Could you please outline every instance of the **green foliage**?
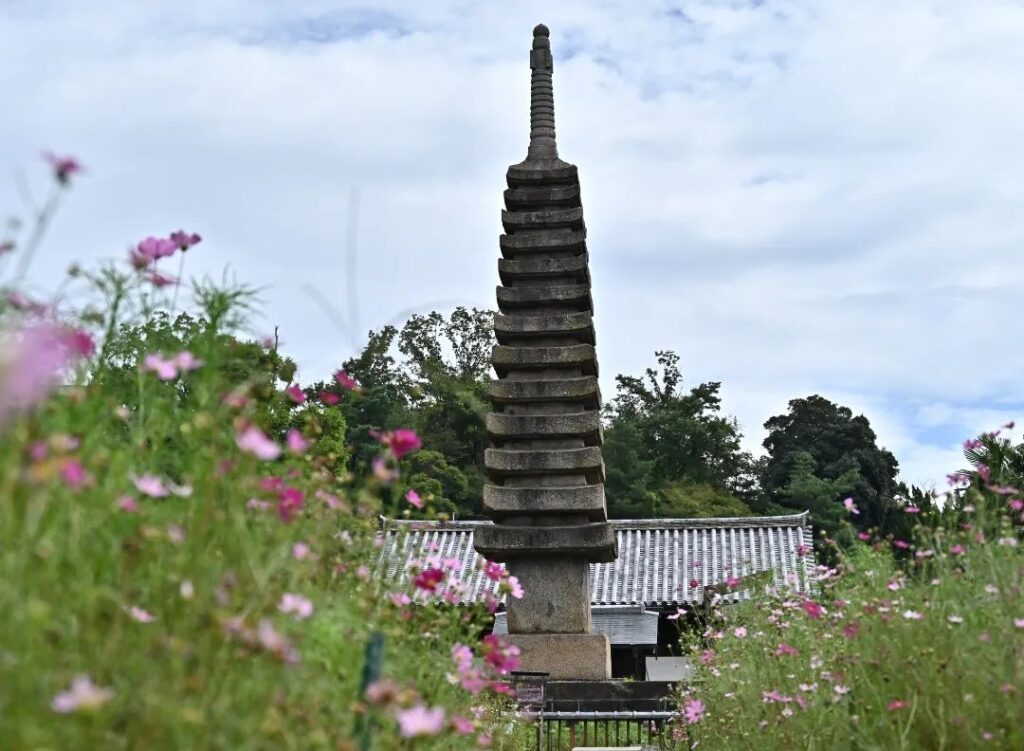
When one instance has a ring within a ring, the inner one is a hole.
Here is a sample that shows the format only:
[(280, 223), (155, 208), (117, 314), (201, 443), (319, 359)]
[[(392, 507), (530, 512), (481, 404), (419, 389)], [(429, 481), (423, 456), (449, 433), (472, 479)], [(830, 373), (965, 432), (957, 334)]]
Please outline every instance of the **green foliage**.
[(816, 395), (790, 401), (788, 413), (770, 418), (764, 426), (770, 432), (763, 444), (769, 455), (762, 468), (761, 483), (767, 501), (788, 508), (813, 510), (812, 523), (817, 527), (830, 531), (837, 529), (838, 512), (830, 509), (828, 504), (839, 505), (845, 497), (852, 496), (860, 510), (855, 522), (860, 529), (878, 528), (888, 533), (903, 513), (894, 502), (898, 464), (891, 453), (877, 446), (876, 437), (867, 418)]
[(617, 377), (618, 392), (606, 411), (609, 424), (606, 433), (605, 457), (608, 481), (606, 487), (610, 516), (634, 516), (681, 515), (686, 512), (701, 516), (749, 514), (750, 510), (733, 492), (743, 485), (744, 473), (752, 460), (739, 449), (740, 434), (735, 420), (720, 416), (719, 382), (700, 384), (687, 392), (683, 391), (678, 356), (672, 352), (656, 352), (659, 369), (648, 368), (643, 378), (621, 375)]
[(716, 749), (896, 749), (983, 748), (1016, 749), (1024, 747), (1024, 728), (1019, 719), (1024, 690), (1024, 614), (1020, 606), (1024, 585), (1024, 557), (1006, 499), (972, 490), (971, 530), (962, 529), (958, 513), (939, 513), (926, 524), (914, 524), (912, 556), (902, 562), (891, 554), (888, 542), (857, 543), (843, 555), (840, 567), (817, 577), (809, 604), (787, 592), (714, 608), (704, 636), (689, 639), (698, 671), (686, 701), (703, 700), (707, 714), (687, 729), (689, 743)]

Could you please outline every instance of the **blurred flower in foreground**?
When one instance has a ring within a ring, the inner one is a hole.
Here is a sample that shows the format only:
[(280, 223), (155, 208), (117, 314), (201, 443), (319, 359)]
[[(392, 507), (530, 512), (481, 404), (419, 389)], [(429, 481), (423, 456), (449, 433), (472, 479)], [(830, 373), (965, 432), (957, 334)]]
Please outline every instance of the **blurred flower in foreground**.
[(114, 693), (110, 688), (97, 687), (87, 675), (77, 675), (72, 681), (69, 690), (57, 694), (53, 699), (51, 705), (54, 710), (61, 713), (68, 713), (76, 711), (90, 711), (98, 708), (113, 698)]
[(12, 413), (29, 411), (45, 398), (59, 380), (63, 372), (77, 361), (92, 354), (95, 346), (88, 334), (50, 322), (41, 321), (30, 323), (16, 330), (0, 333), (0, 426)]

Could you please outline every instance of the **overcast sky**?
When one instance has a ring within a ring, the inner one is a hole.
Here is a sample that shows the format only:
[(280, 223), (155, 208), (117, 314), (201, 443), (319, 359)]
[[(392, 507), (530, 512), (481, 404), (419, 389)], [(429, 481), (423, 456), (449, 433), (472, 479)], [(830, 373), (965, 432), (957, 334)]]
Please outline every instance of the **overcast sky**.
[[(857, 0), (654, 2), (257, 2), (253, 0), (105, 0), (99, 3), (0, 0), (0, 215), (26, 212), (13, 177), (20, 169), (41, 189), (47, 176), (37, 157), (43, 148), (76, 155), (88, 167), (53, 226), (32, 278), (38, 292), (51, 291), (67, 263), (123, 256), (129, 243), (183, 227), (207, 238), (189, 257), (190, 272), (220, 274), (228, 265), (240, 280), (265, 287), (262, 332), (277, 327), (305, 382), (325, 376), (357, 348), (363, 335), (406, 311), (494, 306), (504, 169), (526, 156), (531, 28), (540, 21), (551, 27), (559, 150), (579, 167), (589, 236), (603, 387), (611, 395), (615, 373), (641, 373), (659, 348), (679, 351), (687, 382), (722, 381), (725, 411), (739, 418), (749, 449), (763, 441), (763, 422), (795, 398), (817, 392), (864, 413), (900, 462), (903, 479), (928, 485), (962, 465), (961, 439), (1024, 414), (1024, 339), (1020, 293), (1024, 264), (1024, 98), (1024, 4), (1018, 0)], [(358, 300), (348, 296), (346, 252), (353, 191), (358, 192)], [(355, 333), (338, 330), (339, 315)]]

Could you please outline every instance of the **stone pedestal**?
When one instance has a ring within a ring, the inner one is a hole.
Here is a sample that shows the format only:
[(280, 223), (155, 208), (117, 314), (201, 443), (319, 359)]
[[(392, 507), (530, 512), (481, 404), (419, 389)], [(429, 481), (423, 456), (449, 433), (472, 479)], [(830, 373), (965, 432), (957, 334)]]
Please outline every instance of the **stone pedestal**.
[(585, 633), (562, 634), (558, 633), (538, 634), (512, 634), (508, 636), (509, 641), (521, 649), (521, 670), (531, 672), (547, 672), (551, 679), (590, 680), (601, 680), (611, 678), (610, 644), (606, 635)]

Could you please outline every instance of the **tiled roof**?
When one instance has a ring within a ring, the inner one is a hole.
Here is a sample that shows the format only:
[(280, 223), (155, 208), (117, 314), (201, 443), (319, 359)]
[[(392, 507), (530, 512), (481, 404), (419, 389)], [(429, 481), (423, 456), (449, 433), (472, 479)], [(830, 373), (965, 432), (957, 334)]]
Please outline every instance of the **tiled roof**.
[[(813, 538), (806, 513), (791, 516), (682, 519), (612, 520), (618, 543), (618, 557), (614, 562), (590, 564), (591, 605), (627, 605), (670, 606), (703, 601), (705, 587), (724, 583), (728, 576), (742, 577), (771, 570), (776, 585), (788, 585), (799, 592), (808, 591), (814, 558), (799, 551), (809, 549)], [(429, 522), (385, 521), (377, 571), (399, 590), (410, 590), (409, 563), (435, 557), (459, 560), (458, 578), (463, 588), (462, 602), (477, 601), (497, 586), (481, 573), (482, 560), (473, 548), (473, 531), (491, 522)], [(699, 583), (696, 588), (689, 586), (694, 578)]]

